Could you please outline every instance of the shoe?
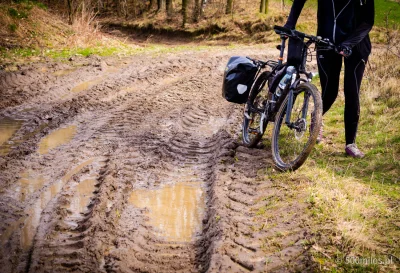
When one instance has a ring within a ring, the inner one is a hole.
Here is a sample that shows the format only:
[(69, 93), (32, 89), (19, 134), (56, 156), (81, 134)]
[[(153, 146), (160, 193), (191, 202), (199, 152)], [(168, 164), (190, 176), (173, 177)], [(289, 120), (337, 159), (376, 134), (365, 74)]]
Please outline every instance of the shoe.
[(356, 158), (362, 158), (366, 155), (365, 154), (361, 152), (358, 148), (355, 143), (350, 144), (346, 145), (345, 151), (347, 155)]

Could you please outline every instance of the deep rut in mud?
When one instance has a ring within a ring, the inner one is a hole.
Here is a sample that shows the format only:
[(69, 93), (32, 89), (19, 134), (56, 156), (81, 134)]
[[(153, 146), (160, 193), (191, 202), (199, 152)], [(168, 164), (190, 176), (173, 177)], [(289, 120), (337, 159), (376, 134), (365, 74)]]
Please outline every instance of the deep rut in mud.
[[(24, 68), (20, 71), (0, 74), (0, 86), (3, 100), (0, 105), (0, 214), (3, 219), (0, 224), (0, 266), (3, 272), (230, 272), (264, 271), (279, 272), (310, 270), (307, 252), (302, 242), (309, 236), (302, 205), (294, 201), (283, 208), (274, 210), (274, 204), (283, 203), (287, 193), (272, 181), (262, 180), (262, 172), (271, 165), (269, 149), (247, 149), (238, 145), (236, 140), (240, 125), (241, 107), (227, 103), (221, 98), (220, 89), (224, 66), (229, 56), (237, 54), (260, 55), (260, 50), (248, 49), (238, 52), (190, 52), (154, 57), (147, 55), (122, 59), (101, 59), (94, 57), (76, 60), (73, 65), (59, 64), (45, 64)], [(257, 211), (264, 206), (271, 209), (271, 219), (258, 216)]]

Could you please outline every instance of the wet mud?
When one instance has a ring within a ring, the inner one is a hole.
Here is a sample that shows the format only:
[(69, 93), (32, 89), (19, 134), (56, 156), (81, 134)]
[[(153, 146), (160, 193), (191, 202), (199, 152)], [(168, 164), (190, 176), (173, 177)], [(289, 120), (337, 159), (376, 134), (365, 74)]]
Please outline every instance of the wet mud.
[[(18, 71), (0, 74), (1, 103), (0, 108), (0, 262), (1, 272), (290, 272), (312, 272), (313, 267), (303, 242), (311, 236), (306, 224), (305, 205), (300, 202), (288, 201), (287, 192), (278, 182), (268, 180), (265, 172), (272, 167), (270, 149), (248, 149), (241, 146), (238, 140), (241, 126), (241, 106), (230, 104), (221, 97), (222, 75), (227, 61), (232, 55), (266, 56), (264, 50), (247, 47), (242, 49), (213, 50), (175, 53), (156, 57), (147, 55), (118, 59), (82, 58), (67, 64), (49, 63), (23, 67)], [(262, 217), (257, 213), (261, 209), (268, 209), (272, 213)], [(274, 206), (285, 201), (286, 206)]]

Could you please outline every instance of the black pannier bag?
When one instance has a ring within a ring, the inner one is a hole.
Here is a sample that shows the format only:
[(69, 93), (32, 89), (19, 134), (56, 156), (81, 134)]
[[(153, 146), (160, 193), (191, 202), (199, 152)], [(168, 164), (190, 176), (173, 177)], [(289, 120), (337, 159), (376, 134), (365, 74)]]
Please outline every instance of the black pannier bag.
[(222, 91), (222, 95), (226, 100), (230, 102), (242, 104), (246, 102), (251, 88), (258, 70), (257, 66), (250, 60), (248, 58), (239, 56), (235, 56), (230, 58), (226, 67), (224, 75)]

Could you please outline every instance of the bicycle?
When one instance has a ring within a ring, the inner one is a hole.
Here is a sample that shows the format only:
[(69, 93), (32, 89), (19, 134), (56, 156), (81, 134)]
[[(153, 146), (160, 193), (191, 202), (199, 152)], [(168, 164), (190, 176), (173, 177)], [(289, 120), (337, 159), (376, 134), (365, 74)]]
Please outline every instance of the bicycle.
[[(311, 84), (312, 73), (306, 71), (307, 56), (312, 44), (321, 49), (331, 50), (336, 48), (329, 40), (316, 36), (309, 35), (295, 30), (291, 30), (283, 27), (275, 26), (274, 31), (281, 37), (281, 44), (276, 47), (280, 50), (279, 61), (269, 60), (265, 62), (249, 58), (258, 68), (254, 83), (251, 88), (244, 110), (244, 115), (242, 132), (244, 145), (248, 147), (255, 147), (261, 139), (269, 122), (274, 122), (271, 145), (273, 158), (276, 167), (282, 171), (293, 171), (299, 168), (306, 160), (315, 144), (322, 122), (322, 100), (319, 92), (315, 85)], [(287, 62), (283, 63), (286, 42), (289, 37)], [(267, 66), (270, 70), (261, 72)], [(290, 75), (289, 67), (294, 73)], [(285, 85), (282, 89), (281, 81)], [(300, 76), (305, 74), (305, 78)]]

